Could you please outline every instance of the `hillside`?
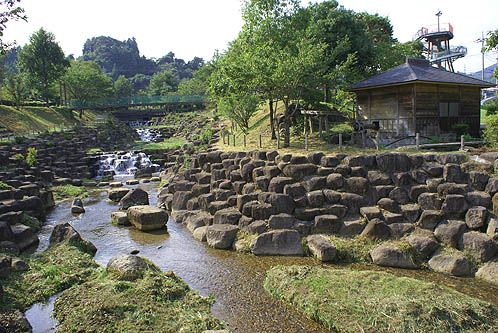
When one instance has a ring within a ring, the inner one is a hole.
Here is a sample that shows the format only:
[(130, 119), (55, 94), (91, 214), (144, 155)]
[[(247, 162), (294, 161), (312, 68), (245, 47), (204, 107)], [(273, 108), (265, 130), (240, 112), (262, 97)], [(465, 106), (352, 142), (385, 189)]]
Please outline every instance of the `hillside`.
[[(484, 80), (494, 84), (495, 82), (496, 84), (496, 80), (493, 76), (493, 74), (497, 66), (497, 64), (494, 64), (489, 66), (484, 69)], [(468, 74), (468, 76), (478, 79), (482, 79), (482, 75), (481, 71), (478, 71), (473, 73)]]
[(79, 118), (77, 113), (60, 108), (50, 107), (22, 107), (18, 109), (10, 106), (0, 105), (0, 130), (17, 135), (26, 135), (35, 132), (51, 131), (51, 130), (71, 127), (80, 123), (95, 120), (95, 113), (88, 111), (84, 112), (82, 120)]

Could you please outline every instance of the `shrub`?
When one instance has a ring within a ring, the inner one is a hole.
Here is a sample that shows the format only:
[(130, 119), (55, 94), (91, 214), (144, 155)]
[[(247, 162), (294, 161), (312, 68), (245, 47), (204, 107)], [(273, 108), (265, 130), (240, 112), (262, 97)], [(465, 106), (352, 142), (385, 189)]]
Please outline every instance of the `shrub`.
[(494, 101), (489, 101), (485, 103), (482, 107), (482, 108), (486, 110), (486, 114), (489, 115), (493, 115), (497, 113), (498, 109), (498, 100), (492, 100)]
[(14, 138), (14, 142), (17, 144), (21, 144), (25, 143), (26, 139), (24, 137), (20, 136), (15, 136)]
[(468, 134), (469, 132), (469, 125), (465, 123), (457, 123), (452, 126), (452, 128), (455, 132), (458, 137), (459, 137), (462, 135)]
[(340, 133), (344, 134), (353, 132), (353, 128), (350, 123), (345, 122), (347, 123), (341, 123), (333, 125), (330, 129), (330, 132), (335, 133)]
[(485, 128), (484, 135), (485, 139), (490, 146), (493, 147), (497, 148), (498, 146), (498, 114), (493, 114), (495, 115), (490, 115), (486, 117), (485, 121), (486, 125), (486, 130)]
[(0, 190), (9, 190), (13, 189), (13, 187), (1, 181), (0, 182)]
[(29, 167), (33, 167), (36, 166), (37, 162), (37, 149), (33, 147), (29, 147), (27, 151), (26, 160), (26, 162)]

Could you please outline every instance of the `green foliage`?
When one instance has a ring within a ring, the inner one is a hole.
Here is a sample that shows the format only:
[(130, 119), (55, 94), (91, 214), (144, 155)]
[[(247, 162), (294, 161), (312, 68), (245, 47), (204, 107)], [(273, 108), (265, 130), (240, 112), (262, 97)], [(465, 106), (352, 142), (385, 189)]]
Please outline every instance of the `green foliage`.
[(493, 100), (485, 103), (482, 107), (482, 108), (486, 110), (486, 115), (492, 115), (497, 113), (498, 109), (498, 100)]
[(88, 196), (88, 193), (85, 187), (80, 187), (68, 184), (69, 185), (65, 185), (55, 186), (50, 189), (52, 190), (54, 195), (54, 199), (57, 201), (67, 199), (71, 199), (75, 197), (77, 197), (84, 198)]
[(12, 190), (13, 188), (13, 187), (1, 181), (0, 182), (0, 190)]
[(52, 96), (50, 89), (53, 83), (64, 75), (68, 62), (65, 58), (63, 50), (56, 41), (54, 34), (48, 32), (41, 28), (30, 37), (30, 42), (22, 48), (19, 57), (19, 66), (22, 73), (25, 73), (30, 84), (38, 93), (47, 104)]
[(189, 288), (182, 280), (170, 272), (164, 273), (157, 269), (145, 270), (143, 277), (133, 281), (124, 281), (116, 279), (110, 274), (104, 273), (88, 282), (64, 291), (56, 301), (54, 312), (55, 316), (59, 321), (58, 330), (65, 332), (73, 332), (83, 330), (87, 332), (163, 332), (167, 333), (186, 332), (202, 332), (206, 330), (214, 330), (223, 328), (223, 324), (211, 314), (210, 309), (214, 299), (200, 296)]
[(7, 97), (13, 102), (16, 107), (19, 107), (23, 100), (27, 97), (28, 93), (27, 81), (24, 75), (18, 73), (14, 73), (8, 75), (5, 80), (5, 89), (7, 92)]
[(369, 263), (370, 261), (369, 251), (373, 249), (379, 243), (363, 237), (347, 238), (339, 237), (335, 236), (331, 236), (332, 243), (336, 246), (337, 252), (337, 262), (356, 263)]
[(487, 116), (485, 121), (486, 125), (486, 128), (484, 132), (484, 137), (488, 145), (494, 148), (498, 148), (498, 114), (494, 114), (494, 115)]
[(330, 129), (330, 132), (333, 133), (340, 133), (344, 134), (351, 133), (353, 132), (353, 128), (351, 124), (347, 122), (345, 123), (341, 123), (333, 125)]
[(207, 144), (208, 144), (211, 139), (213, 135), (213, 131), (211, 128), (207, 128), (198, 136), (198, 140), (202, 142), (200, 143)]
[(303, 311), (307, 316), (325, 326), (328, 330), (340, 332), (446, 332), (454, 331), (463, 332), (486, 332), (498, 326), (498, 307), (445, 287), (407, 277), (398, 277), (390, 273), (378, 271), (362, 271), (346, 269), (329, 269), (320, 267), (298, 266), (276, 266), (268, 271), (264, 283), (264, 287), (266, 291)]
[(26, 159), (25, 157), (26, 163), (29, 167), (33, 167), (37, 165), (37, 149), (33, 147), (29, 147), (27, 150)]
[(172, 137), (167, 139), (166, 138), (163, 142), (159, 142), (145, 143), (142, 141), (137, 141), (136, 140), (134, 149), (147, 151), (148, 150), (162, 150), (178, 148), (182, 147), (183, 145), (187, 143), (187, 142), (184, 138)]
[(63, 78), (67, 85), (66, 86), (69, 92), (69, 98), (75, 99), (81, 101), (86, 101), (111, 96), (113, 93), (113, 86), (112, 79), (102, 71), (98, 64), (92, 61), (85, 61), (77, 60), (71, 62), (70, 66)]
[(159, 72), (153, 75), (150, 82), (148, 89), (148, 94), (152, 96), (158, 96), (158, 95), (162, 96), (167, 95), (172, 92), (176, 90), (179, 82), (177, 76), (170, 70), (164, 70), (166, 71)]
[(18, 161), (21, 162), (19, 161), (24, 161), (25, 159), (24, 155), (23, 155), (19, 153), (18, 153), (13, 156), (14, 160)]
[(452, 126), (452, 128), (455, 132), (458, 137), (459, 137), (462, 135), (468, 134), (469, 132), (469, 125), (465, 123), (457, 123)]
[(128, 97), (132, 95), (133, 91), (133, 86), (132, 82), (122, 75), (120, 75), (116, 80), (114, 83), (114, 89), (116, 98), (117, 97)]
[(231, 94), (233, 95), (226, 96), (222, 98), (218, 101), (218, 106), (220, 113), (240, 126), (241, 130), (245, 133), (247, 133), (249, 128), (249, 121), (252, 116), (256, 113), (259, 102), (258, 96), (252, 95), (239, 95)]
[(0, 280), (4, 291), (4, 295), (0, 301), (0, 309), (19, 309), (23, 311), (36, 302), (41, 302), (46, 300), (51, 296), (58, 292), (85, 281), (99, 268), (98, 264), (93, 260), (91, 256), (82, 252), (77, 248), (66, 243), (62, 243), (51, 247), (46, 251), (33, 257), (28, 260), (29, 270), (22, 272), (13, 272), (6, 278)]
[(14, 43), (5, 43), (3, 39), (3, 35), (6, 28), (8, 22), (14, 20), (14, 21), (21, 20), (27, 21), (27, 17), (24, 13), (24, 9), (16, 4), (21, 0), (2, 0), (0, 3), (2, 6), (2, 10), (0, 13), (0, 53), (3, 53), (11, 47)]

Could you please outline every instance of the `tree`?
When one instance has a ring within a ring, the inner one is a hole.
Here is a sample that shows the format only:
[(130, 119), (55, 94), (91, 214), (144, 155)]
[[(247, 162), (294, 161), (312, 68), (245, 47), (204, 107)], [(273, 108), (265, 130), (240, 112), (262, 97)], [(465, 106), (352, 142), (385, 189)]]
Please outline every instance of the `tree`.
[(11, 73), (6, 76), (5, 82), (5, 88), (10, 98), (16, 107), (18, 108), (22, 102), (26, 97), (28, 93), (28, 89), (24, 75), (17, 73)]
[(43, 100), (48, 104), (52, 95), (50, 91), (51, 85), (63, 76), (69, 64), (65, 58), (63, 50), (56, 41), (54, 34), (47, 32), (42, 28), (30, 36), (30, 42), (21, 49), (19, 56), (19, 64), (21, 72), (25, 73), (30, 84), (38, 93)]
[(148, 94), (152, 96), (156, 96), (161, 95), (161, 96), (166, 95), (171, 92), (176, 91), (178, 84), (178, 79), (174, 73), (170, 70), (167, 70), (154, 74), (151, 79), (148, 89)]
[[(486, 40), (486, 50), (490, 51), (497, 50), (498, 50), (498, 29), (495, 30), (488, 33), (488, 37)], [(498, 68), (496, 68), (493, 75), (497, 78), (498, 78)]]
[(3, 40), (3, 35), (6, 28), (8, 22), (12, 20), (22, 20), (26, 21), (27, 19), (26, 15), (24, 15), (24, 9), (17, 5), (21, 0), (0, 0), (0, 53), (4, 53), (8, 48), (12, 46), (12, 43), (5, 43)]
[(70, 94), (70, 97), (84, 102), (110, 96), (114, 93), (112, 80), (109, 76), (105, 74), (96, 62), (90, 61), (76, 60), (71, 63), (64, 76), (63, 79), (66, 84)]
[(128, 97), (132, 95), (133, 91), (133, 83), (124, 76), (122, 75), (118, 77), (114, 83), (114, 89), (116, 98), (117, 97)]
[(243, 133), (247, 134), (249, 127), (249, 120), (255, 113), (259, 104), (259, 100), (257, 96), (253, 95), (245, 94), (231, 94), (226, 96), (225, 96), (218, 101), (218, 106), (220, 113), (236, 123), (241, 129)]

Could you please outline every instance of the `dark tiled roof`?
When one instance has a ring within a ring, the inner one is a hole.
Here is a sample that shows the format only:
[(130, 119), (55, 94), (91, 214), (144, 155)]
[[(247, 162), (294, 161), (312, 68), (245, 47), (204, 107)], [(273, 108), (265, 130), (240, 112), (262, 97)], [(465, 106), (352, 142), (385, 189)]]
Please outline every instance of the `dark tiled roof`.
[(398, 66), (357, 83), (352, 86), (350, 90), (359, 90), (367, 88), (400, 84), (409, 83), (416, 81), (432, 82), (439, 83), (448, 83), (458, 85), (471, 85), (481, 87), (492, 87), (493, 85), (487, 82), (461, 74), (451, 72), (431, 66), (428, 60), (418, 59), (407, 59), (406, 63)]

